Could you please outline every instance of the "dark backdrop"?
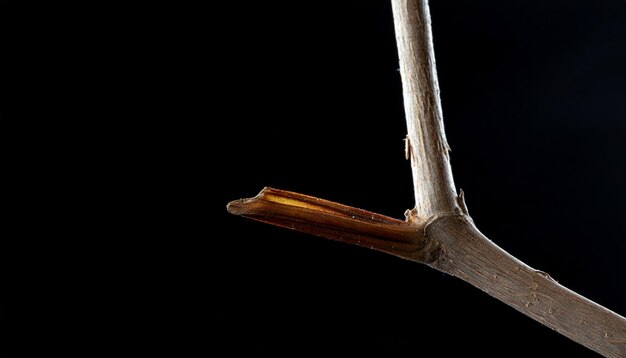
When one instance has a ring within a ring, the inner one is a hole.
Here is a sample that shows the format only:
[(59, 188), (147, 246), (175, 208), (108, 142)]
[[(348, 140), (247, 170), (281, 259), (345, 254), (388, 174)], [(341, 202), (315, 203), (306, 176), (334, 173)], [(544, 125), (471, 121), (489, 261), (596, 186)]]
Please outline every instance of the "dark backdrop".
[[(394, 356), (475, 355), (499, 357), (513, 351), (521, 355), (593, 356), (592, 353), (465, 283), (421, 265), (387, 255), (253, 222), (226, 214), (227, 201), (254, 195), (265, 185), (300, 192), (400, 218), (413, 204), (412, 182), (403, 142), (406, 132), (390, 1), (340, 0), (300, 2), (236, 1), (184, 3), (139, 3), (50, 2), (15, 12), (15, 3), (2, 1), (2, 44), (5, 54), (2, 116), (25, 130), (2, 132), (16, 142), (6, 154), (18, 165), (5, 173), (24, 186), (7, 186), (20, 204), (4, 208), (25, 221), (6, 219), (7, 224), (18, 223), (18, 234), (7, 238), (7, 276), (18, 284), (2, 303), (3, 328), (13, 336), (29, 339), (20, 350), (129, 352), (172, 350), (172, 355), (235, 353), (251, 356), (257, 353), (300, 355), (307, 353)], [(626, 3), (622, 1), (436, 1), (431, 4), (435, 48), (445, 122), (456, 186), (464, 190), (469, 211), (480, 229), (493, 241), (534, 268), (548, 272), (556, 281), (621, 314), (626, 314), (625, 142), (626, 134)], [(47, 344), (25, 332), (41, 333)]]
[[(213, 169), (210, 177), (223, 183), (216, 191), (207, 192), (207, 206), (217, 211), (203, 219), (208, 227), (218, 224), (222, 232), (206, 230), (207, 260), (212, 264), (205, 282), (218, 303), (209, 304), (210, 326), (220, 329), (219, 340), (235, 352), (302, 353), (375, 353), (414, 356), (447, 355), (457, 349), (468, 355), (502, 356), (508, 348), (521, 355), (593, 356), (594, 354), (465, 283), (421, 265), (371, 251), (249, 221), (226, 213), (224, 204), (233, 199), (255, 195), (263, 186), (293, 190), (401, 218), (404, 210), (414, 205), (409, 165), (403, 158), (404, 117), (390, 2), (386, 1), (333, 1), (272, 4), (266, 2), (236, 3), (211, 16), (227, 19), (210, 31), (207, 49), (214, 50), (209, 86), (219, 91), (204, 100), (211, 114), (198, 118), (214, 125), (206, 134), (211, 149), (198, 156), (198, 165)], [(622, 1), (431, 1), (433, 32), (446, 131), (452, 149), (451, 159), (456, 185), (464, 190), (469, 211), (480, 229), (493, 241), (534, 268), (546, 271), (562, 284), (621, 314), (626, 314), (625, 148), (626, 128), (626, 3)]]

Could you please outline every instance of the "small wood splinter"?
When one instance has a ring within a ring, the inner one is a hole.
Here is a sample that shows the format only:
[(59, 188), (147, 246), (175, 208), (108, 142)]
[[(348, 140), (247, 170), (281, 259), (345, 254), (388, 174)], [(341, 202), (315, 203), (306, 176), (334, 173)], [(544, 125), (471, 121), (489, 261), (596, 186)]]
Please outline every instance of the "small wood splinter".
[(405, 160), (409, 160), (410, 158), (410, 140), (408, 135), (404, 138), (405, 148)]

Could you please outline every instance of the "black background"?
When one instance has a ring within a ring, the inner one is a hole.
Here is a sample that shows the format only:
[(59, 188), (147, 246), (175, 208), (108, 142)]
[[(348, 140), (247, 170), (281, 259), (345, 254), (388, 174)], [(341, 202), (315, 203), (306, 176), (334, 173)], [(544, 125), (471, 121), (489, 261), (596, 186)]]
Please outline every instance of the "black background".
[[(410, 169), (403, 157), (404, 122), (401, 87), (390, 4), (386, 1), (335, 1), (280, 4), (236, 4), (219, 15), (230, 19), (209, 36), (220, 45), (214, 55), (219, 65), (210, 66), (220, 93), (206, 98), (212, 117), (203, 119), (220, 127), (206, 133), (210, 140), (220, 140), (199, 164), (214, 169), (212, 176), (224, 179), (224, 184), (208, 195), (218, 211), (206, 219), (208, 227), (217, 224), (224, 231), (207, 233), (208, 255), (219, 264), (208, 273), (209, 286), (220, 304), (210, 304), (212, 320), (235, 352), (329, 353), (336, 352), (431, 356), (430, 348), (446, 356), (458, 349), (464, 353), (500, 357), (508, 348), (522, 355), (589, 356), (593, 354), (467, 284), (420, 265), (375, 252), (264, 225), (226, 214), (223, 206), (231, 199), (253, 196), (265, 185), (309, 194), (397, 217), (413, 205)], [(445, 123), (456, 184), (465, 191), (468, 208), (479, 228), (493, 241), (534, 268), (546, 271), (562, 284), (623, 315), (626, 311), (625, 152), (626, 109), (625, 46), (626, 3), (622, 1), (431, 1), (435, 49)]]
[[(459, 350), (466, 355), (501, 356), (511, 350), (522, 355), (595, 356), (591, 352), (463, 282), (426, 267), (383, 254), (257, 223), (227, 214), (227, 201), (255, 195), (264, 185), (300, 192), (400, 218), (414, 204), (409, 164), (404, 159), (405, 122), (390, 2), (386, 1), (348, 1), (286, 2), (232, 1), (191, 4), (51, 2), (16, 12), (11, 2), (2, 2), (3, 50), (6, 56), (2, 115), (23, 132), (7, 126), (8, 162), (16, 162), (8, 192), (17, 196), (6, 221), (18, 227), (7, 248), (7, 276), (18, 284), (3, 296), (2, 313), (8, 337), (48, 337), (18, 346), (23, 352), (40, 346), (51, 352), (157, 352), (214, 354), (226, 348), (229, 353), (305, 354), (452, 355)], [(626, 133), (626, 5), (625, 1), (433, 1), (431, 5), (435, 49), (445, 123), (456, 186), (464, 190), (470, 214), (483, 233), (513, 255), (579, 293), (623, 315), (626, 311), (625, 143)]]

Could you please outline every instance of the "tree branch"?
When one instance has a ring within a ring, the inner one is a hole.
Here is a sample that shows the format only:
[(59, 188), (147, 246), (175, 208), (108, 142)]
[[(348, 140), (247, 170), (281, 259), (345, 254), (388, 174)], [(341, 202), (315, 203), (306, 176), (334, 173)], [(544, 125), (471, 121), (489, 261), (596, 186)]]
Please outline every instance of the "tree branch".
[(254, 198), (237, 200), (228, 204), (229, 212), (272, 224), (392, 254), (407, 259), (427, 264), (436, 269), (462, 279), (537, 321), (589, 348), (608, 357), (626, 357), (626, 319), (619, 315), (561, 286), (546, 273), (531, 268), (500, 248), (479, 232), (469, 216), (461, 192), (457, 197), (449, 161), (449, 150), (444, 131), (435, 64), (427, 0), (392, 0), (395, 27), (401, 68), (408, 134), (408, 154), (411, 160), (416, 202), (416, 208), (407, 212), (407, 222), (305, 195), (267, 188)]
[(479, 232), (468, 215), (437, 215), (424, 224), (409, 223), (360, 209), (301, 194), (265, 187), (255, 198), (237, 200), (228, 204), (228, 212), (263, 222), (391, 254), (409, 260), (427, 264), (433, 268), (460, 278), (544, 325), (597, 352), (609, 357), (626, 357), (626, 319), (615, 313), (579, 295), (554, 281), (548, 274), (530, 267), (504, 251)]
[(255, 197), (248, 199), (241, 199), (228, 203), (227, 210), (232, 214), (239, 215), (270, 224), (294, 230), (388, 253), (403, 258), (424, 263), (432, 263), (437, 257), (438, 251), (436, 245), (432, 245), (432, 241), (426, 239), (424, 235), (424, 228), (399, 220), (375, 213), (306, 195), (266, 187)]
[(544, 325), (581, 344), (607, 357), (626, 357), (626, 319), (614, 312), (570, 290), (556, 282), (545, 272), (533, 269), (506, 252), (480, 233), (468, 217), (459, 215), (444, 217), (434, 221), (425, 228), (425, 236), (441, 245), (442, 254), (430, 267), (460, 278)]
[(415, 0), (393, 0), (392, 4), (404, 97), (404, 103), (408, 133), (409, 155), (412, 169), (416, 207), (412, 214), (417, 222), (424, 222), (436, 214), (460, 212), (448, 154), (450, 149), (445, 135), (432, 39), (430, 14), (427, 1)]

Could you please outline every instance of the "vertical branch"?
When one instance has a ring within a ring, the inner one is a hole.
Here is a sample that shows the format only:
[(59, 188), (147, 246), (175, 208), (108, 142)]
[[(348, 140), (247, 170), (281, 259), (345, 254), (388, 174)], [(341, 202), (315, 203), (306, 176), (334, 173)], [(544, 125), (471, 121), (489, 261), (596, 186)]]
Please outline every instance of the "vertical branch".
[(414, 185), (414, 192), (416, 200), (416, 208), (411, 219), (422, 222), (437, 214), (458, 212), (457, 196), (450, 165), (448, 153), (450, 149), (445, 136), (433, 47), (430, 13), (427, 0), (392, 0), (392, 5), (402, 81), (406, 119), (408, 131), (409, 149)]

